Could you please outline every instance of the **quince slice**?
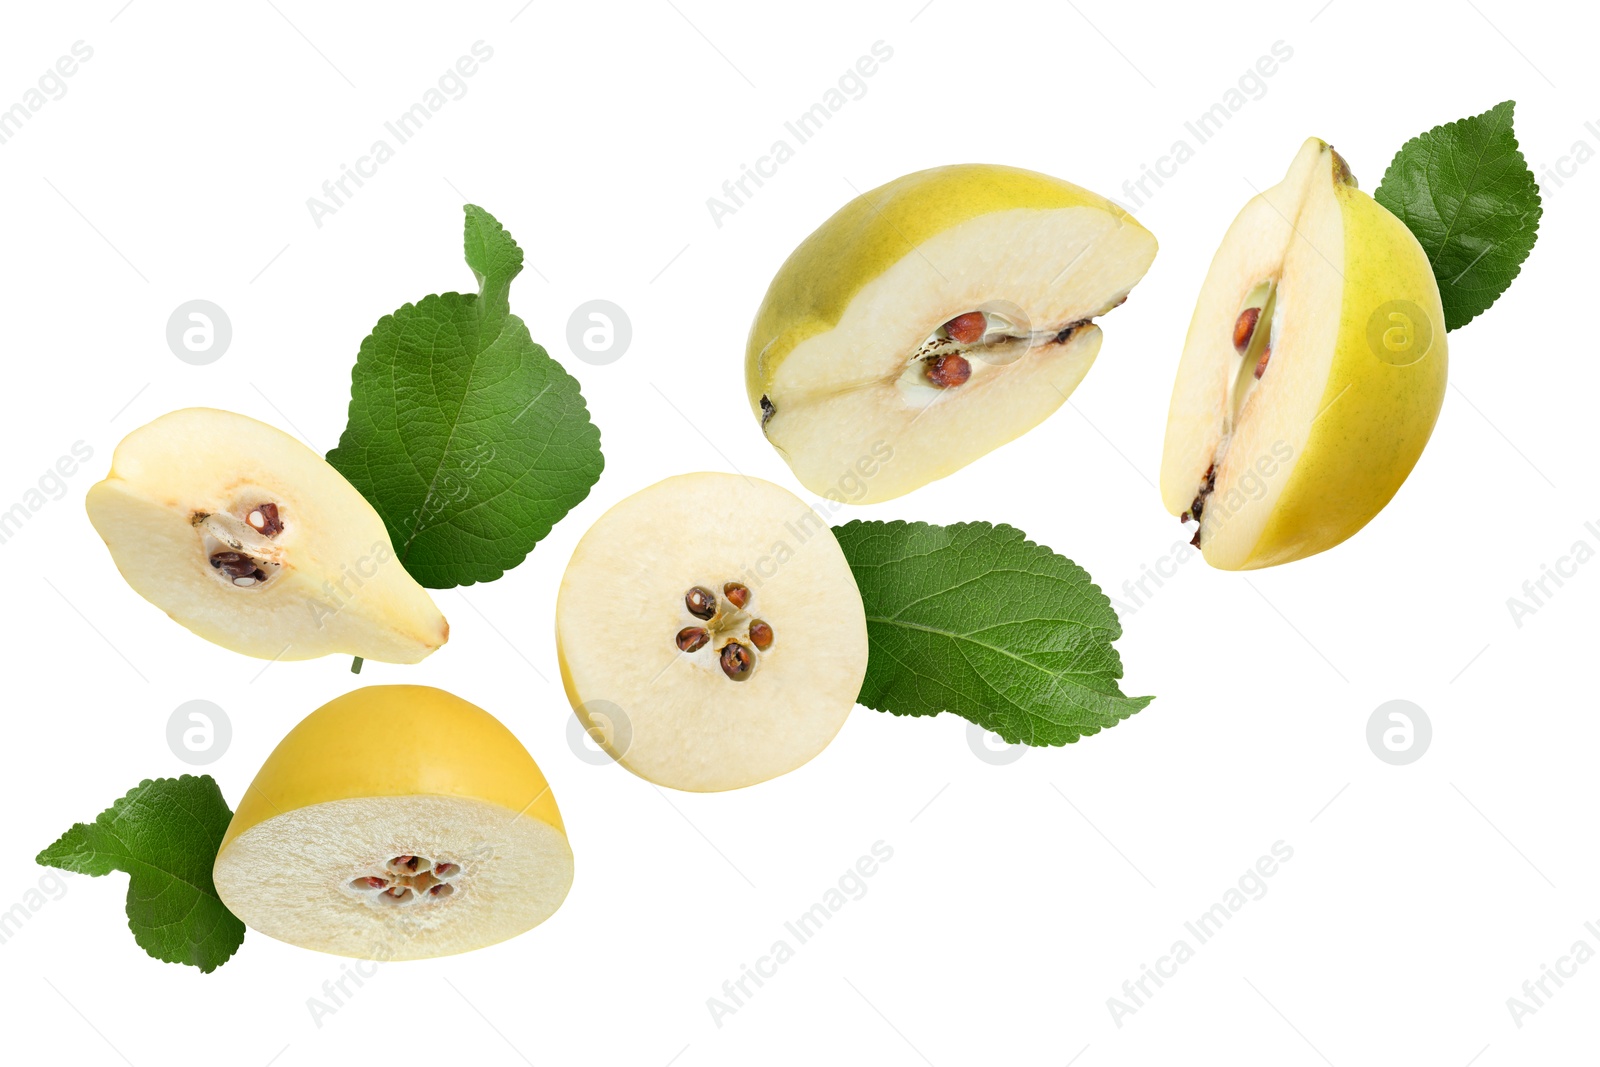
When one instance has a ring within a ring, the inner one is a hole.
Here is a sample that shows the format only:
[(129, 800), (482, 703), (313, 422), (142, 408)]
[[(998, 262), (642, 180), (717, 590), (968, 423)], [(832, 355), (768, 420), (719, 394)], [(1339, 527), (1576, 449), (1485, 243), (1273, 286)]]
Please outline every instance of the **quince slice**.
[(138, 593), (194, 633), (226, 648), (258, 658), (296, 660), (338, 653), (394, 663), (417, 663), (448, 640), (448, 624), (429, 596), (397, 559), (384, 523), (364, 497), (317, 454), (291, 436), (246, 416), (214, 409), (192, 408), (172, 412), (130, 433), (116, 448), (110, 474), (87, 492), (87, 513), (125, 579)]
[(1161, 475), (1162, 499), (1172, 514), (1199, 521), (1196, 541), (1208, 563), (1222, 569), (1252, 569), (1293, 561), (1332, 548), (1362, 528), (1391, 500), (1421, 455), (1441, 408), (1446, 387), (1447, 347), (1441, 303), (1431, 263), (1403, 222), (1357, 188), (1347, 163), (1325, 141), (1307, 139), (1282, 182), (1252, 199), (1234, 220), (1213, 260), (1193, 315), (1171, 400)]

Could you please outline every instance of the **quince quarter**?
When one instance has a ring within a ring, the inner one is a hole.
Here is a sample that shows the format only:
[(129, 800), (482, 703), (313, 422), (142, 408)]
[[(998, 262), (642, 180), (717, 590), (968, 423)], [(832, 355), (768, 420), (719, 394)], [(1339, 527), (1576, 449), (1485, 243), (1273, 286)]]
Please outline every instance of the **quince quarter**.
[(1250, 200), (1228, 230), (1207, 274), (1187, 336), (1170, 404), (1161, 477), (1162, 499), (1171, 513), (1197, 522), (1196, 543), (1211, 566), (1230, 570), (1259, 568), (1296, 560), (1330, 549), (1360, 530), (1392, 499), (1424, 450), (1442, 405), (1446, 385), (1447, 349), (1441, 301), (1430, 262), (1414, 236), (1398, 218), (1358, 189), (1347, 163), (1326, 143), (1313, 137), (1302, 146), (1283, 181)]
[(561, 906), (573, 879), (573, 860), (562, 819), (543, 773), (514, 734), (488, 712), (450, 693), (429, 687), (404, 685), (364, 687), (334, 699), (301, 721), (272, 751), (241, 801), (221, 844), (212, 873), (223, 903), (250, 928), (293, 945), (344, 956), (382, 960), (423, 959), (473, 950), (511, 938), (543, 922)]
[(396, 556), (383, 520), (361, 494), (317, 454), (291, 436), (246, 416), (214, 409), (192, 408), (172, 412), (130, 433), (116, 448), (110, 474), (87, 492), (86, 510), (123, 576), (135, 591), (194, 633), (224, 647), (258, 658), (296, 660), (338, 653), (394, 663), (417, 663), (448, 640), (448, 623)]

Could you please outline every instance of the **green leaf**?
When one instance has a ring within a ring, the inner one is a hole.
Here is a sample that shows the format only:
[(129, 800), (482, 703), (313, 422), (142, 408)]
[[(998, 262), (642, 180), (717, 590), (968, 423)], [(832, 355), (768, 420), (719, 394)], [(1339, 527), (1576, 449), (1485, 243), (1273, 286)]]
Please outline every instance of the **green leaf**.
[(479, 284), (481, 298), (490, 312), (503, 316), (509, 313), (508, 293), (511, 281), (522, 271), (523, 251), (498, 222), (486, 212), (472, 205), (466, 205), (465, 257)]
[(190, 965), (208, 973), (225, 963), (241, 945), (246, 927), (224, 906), (213, 884), (212, 867), (232, 815), (215, 781), (209, 776), (145, 780), (90, 823), (77, 823), (35, 858), (39, 864), (98, 877), (122, 870), (130, 876), (126, 905), (129, 926), (138, 944), (150, 955), (163, 961)]
[(1491, 306), (1511, 284), (1534, 245), (1542, 210), (1538, 187), (1519, 150), (1513, 128), (1514, 101), (1507, 100), (1480, 115), (1439, 126), (1407, 142), (1395, 156), (1374, 195), (1377, 201), (1407, 224), (1430, 259), (1441, 295), (1447, 330), (1458, 329)]
[(508, 292), (523, 263), (521, 249), (495, 219), (479, 207), (466, 206), (465, 257), (479, 283), (480, 293), (432, 295), (382, 318), (362, 344), (353, 375), (348, 426), (327, 459), (373, 504), (385, 523), (402, 565), (425, 587), (440, 588), (492, 580), (516, 565), (593, 486), (603, 469), (599, 430), (592, 424), (577, 382), (532, 339), (524, 322), (509, 311)]
[(1153, 697), (1127, 698), (1118, 687), (1123, 667), (1112, 643), (1122, 632), (1109, 600), (1080, 567), (1009, 526), (975, 522), (938, 527), (923, 523), (854, 521), (834, 529), (859, 585), (866, 610), (869, 639), (869, 666), (858, 702), (897, 715), (957, 714), (1014, 743), (1061, 745), (1108, 728), (1145, 707)]

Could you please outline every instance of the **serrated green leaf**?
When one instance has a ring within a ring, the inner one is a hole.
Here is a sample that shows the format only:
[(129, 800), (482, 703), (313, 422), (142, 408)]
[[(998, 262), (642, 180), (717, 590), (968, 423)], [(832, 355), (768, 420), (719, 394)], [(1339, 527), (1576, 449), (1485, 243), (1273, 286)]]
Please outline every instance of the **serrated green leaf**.
[(138, 944), (153, 958), (196, 967), (208, 973), (228, 961), (243, 941), (246, 926), (224, 906), (213, 884), (212, 872), (215, 859), (232, 814), (211, 776), (186, 776), (144, 781), (89, 823), (77, 823), (35, 858), (39, 864), (98, 877), (120, 870), (130, 875), (126, 903), (129, 926)]
[(1542, 209), (1537, 184), (1518, 147), (1513, 128), (1514, 101), (1508, 100), (1479, 115), (1439, 126), (1407, 142), (1394, 157), (1373, 197), (1407, 225), (1428, 255), (1437, 281), (1448, 331), (1459, 328), (1490, 307), (1511, 284), (1534, 245)]
[(464, 235), (465, 257), (479, 283), (480, 293), (430, 295), (383, 318), (362, 344), (353, 375), (348, 426), (327, 459), (373, 504), (385, 523), (402, 565), (425, 587), (441, 588), (492, 580), (519, 563), (570, 509), (585, 498), (603, 470), (599, 431), (591, 422), (577, 382), (532, 339), (524, 322), (508, 310), (509, 287), (522, 267), (522, 251), (492, 215), (468, 204)]
[(1118, 685), (1123, 666), (1112, 643), (1122, 632), (1108, 599), (1080, 567), (1009, 526), (974, 523), (935, 526), (923, 523), (854, 521), (834, 529), (859, 586), (866, 609), (870, 660), (859, 703), (898, 715), (958, 714), (1013, 743), (1060, 746), (1110, 727), (1147, 706), (1153, 697), (1125, 697)]
[(476, 206), (467, 204), (464, 241), (466, 260), (479, 284), (481, 299), (496, 314), (505, 314), (509, 311), (508, 295), (511, 282), (523, 269), (523, 252), (495, 218)]

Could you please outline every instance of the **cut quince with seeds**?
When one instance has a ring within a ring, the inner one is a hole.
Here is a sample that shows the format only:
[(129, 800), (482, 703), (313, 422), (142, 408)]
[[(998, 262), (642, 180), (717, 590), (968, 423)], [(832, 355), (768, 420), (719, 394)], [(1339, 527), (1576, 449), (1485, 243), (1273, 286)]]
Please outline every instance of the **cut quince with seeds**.
[(512, 733), (488, 712), (437, 688), (404, 685), (361, 688), (327, 703), (297, 725), (269, 756), (233, 815), (215, 862), (214, 881), (223, 903), (249, 927), (286, 943), (339, 955), (382, 960), (428, 958), (468, 951), (506, 940), (538, 925), (558, 910), (573, 880), (573, 860), (559, 810), (539, 767)]
[(117, 447), (109, 475), (86, 494), (89, 517), (133, 590), (199, 636), (235, 651), (260, 658), (294, 660), (339, 653), (395, 663), (416, 663), (446, 642), (449, 626), (425, 590), (410, 576), (395, 555), (383, 521), (366, 499), (323, 459), (293, 437), (252, 418), (216, 409), (192, 408), (172, 412), (130, 433)]
[(968, 164), (915, 172), (854, 199), (806, 239), (779, 269), (754, 320), (746, 353), (746, 379), (750, 402), (768, 437), (808, 490), (848, 503), (889, 500), (950, 474), (1035, 426), (1061, 406), (1092, 365), (1102, 340), (1094, 319), (1120, 304), (1149, 267), (1158, 249), (1154, 237), (1113, 202), (1055, 177), (1004, 166)]
[(755, 784), (800, 767), (828, 745), (852, 709), (865, 675), (868, 653), (864, 607), (851, 570), (829, 524), (791, 492), (769, 482), (719, 472), (670, 477), (616, 504), (581, 538), (561, 582), (556, 614), (558, 656), (567, 695), (581, 722), (612, 757), (646, 780), (684, 790), (717, 791)]
[(1173, 514), (1198, 521), (1196, 541), (1210, 565), (1229, 570), (1268, 567), (1325, 551), (1357, 532), (1391, 500), (1417, 461), (1434, 427), (1446, 389), (1447, 347), (1438, 287), (1426, 254), (1405, 224), (1358, 188), (1347, 164), (1327, 143), (1314, 138), (1305, 142), (1283, 181), (1252, 199), (1234, 220), (1214, 258), (1190, 326), (1170, 405), (1161, 479), (1162, 500)]

